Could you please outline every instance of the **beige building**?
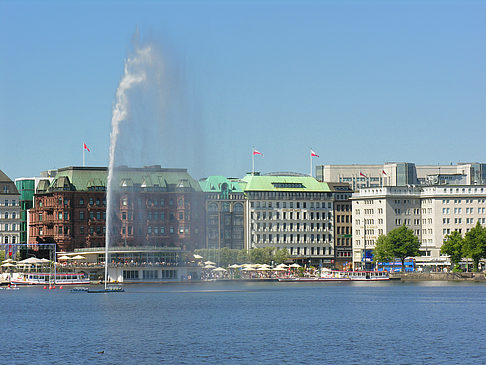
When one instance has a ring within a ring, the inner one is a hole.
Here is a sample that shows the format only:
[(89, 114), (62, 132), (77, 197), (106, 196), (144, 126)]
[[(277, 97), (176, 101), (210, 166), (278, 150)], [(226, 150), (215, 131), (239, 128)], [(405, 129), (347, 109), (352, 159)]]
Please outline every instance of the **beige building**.
[[(0, 244), (4, 245), (7, 244), (16, 244), (20, 243), (20, 195), (13, 181), (0, 170)], [(1, 246), (5, 251), (7, 257), (14, 250), (14, 248), (6, 246)]]
[(366, 261), (365, 254), (373, 249), (379, 235), (388, 233), (392, 229), (405, 225), (414, 231), (421, 243), (420, 249), (423, 257), (417, 258), (417, 263), (434, 264), (448, 264), (448, 259), (439, 253), (445, 236), (454, 231), (458, 231), (463, 235), (469, 231), (478, 222), (486, 227), (486, 185), (461, 185), (452, 186), (436, 185), (438, 186), (404, 187), (387, 187), (362, 189), (353, 195), (352, 199), (353, 215), (353, 259), (355, 267), (362, 267)]
[(353, 259), (354, 267), (360, 269), (371, 268), (371, 252), (374, 248), (379, 235), (385, 234), (395, 228), (405, 225), (414, 231), (420, 241), (421, 237), (421, 209), (420, 193), (421, 189), (417, 187), (382, 187), (378, 188), (368, 188), (360, 190), (352, 195), (353, 225)]

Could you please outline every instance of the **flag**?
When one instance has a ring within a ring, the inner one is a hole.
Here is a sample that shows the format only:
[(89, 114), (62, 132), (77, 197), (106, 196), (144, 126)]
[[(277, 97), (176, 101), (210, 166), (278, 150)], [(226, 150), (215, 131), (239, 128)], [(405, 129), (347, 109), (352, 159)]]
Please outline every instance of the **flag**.
[(383, 170), (382, 169), (382, 174), (387, 175), (385, 171)]
[(89, 152), (90, 152), (90, 150), (84, 142), (83, 144), (83, 148)]
[(254, 149), (253, 150), (253, 155), (262, 155), (263, 157), (263, 153), (260, 152)]
[(362, 176), (366, 178), (367, 176), (360, 171), (360, 176)]
[(311, 149), (310, 151), (311, 153), (311, 157), (319, 157), (319, 156), (316, 152)]

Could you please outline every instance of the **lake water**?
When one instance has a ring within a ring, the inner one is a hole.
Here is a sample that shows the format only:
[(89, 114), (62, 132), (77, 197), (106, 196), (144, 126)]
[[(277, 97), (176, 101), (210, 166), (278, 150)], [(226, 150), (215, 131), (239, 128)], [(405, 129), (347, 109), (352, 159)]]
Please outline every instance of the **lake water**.
[(117, 364), (199, 364), (301, 363), (312, 364), (373, 364), (486, 363), (485, 335), (486, 301), (486, 285), (479, 283), (428, 282), (412, 283), (401, 282), (369, 283), (218, 283), (143, 285), (128, 285), (125, 293), (102, 294), (72, 293), (68, 289), (48, 291), (38, 287), (22, 288), (18, 291), (0, 291), (1, 319), (0, 330), (3, 346), (0, 364), (78, 364), (82, 363)]

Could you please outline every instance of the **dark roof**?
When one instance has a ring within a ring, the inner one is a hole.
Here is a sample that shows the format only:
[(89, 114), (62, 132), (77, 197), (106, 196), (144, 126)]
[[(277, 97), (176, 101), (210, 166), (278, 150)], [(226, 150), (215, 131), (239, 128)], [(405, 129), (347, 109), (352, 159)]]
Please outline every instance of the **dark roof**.
[(5, 195), (20, 195), (15, 184), (4, 172), (0, 170), (0, 194)]

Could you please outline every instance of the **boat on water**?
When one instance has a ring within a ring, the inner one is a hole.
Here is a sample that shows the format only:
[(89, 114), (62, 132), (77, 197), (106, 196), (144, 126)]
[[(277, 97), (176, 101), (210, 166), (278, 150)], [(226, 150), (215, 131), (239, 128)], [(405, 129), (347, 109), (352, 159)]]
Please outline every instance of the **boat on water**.
[(120, 286), (108, 286), (108, 287), (100, 289), (88, 289), (87, 292), (90, 293), (112, 293), (121, 292), (125, 292), (125, 290)]
[(278, 281), (285, 282), (325, 282), (334, 281), (332, 282), (341, 281), (377, 281), (390, 280), (388, 272), (372, 271), (339, 271), (335, 270), (323, 269), (321, 272), (320, 276), (310, 277), (281, 278), (279, 278)]
[(76, 288), (72, 288), (70, 291), (74, 293), (84, 292), (88, 292), (89, 288), (83, 287), (74, 287)]
[(51, 284), (60, 285), (86, 285), (90, 284), (90, 278), (85, 277), (84, 273), (58, 273), (54, 274), (52, 273), (30, 272), (20, 272), (18, 273), (13, 273), (10, 280), (11, 284), (22, 285), (47, 285)]
[(10, 290), (14, 291), (15, 290), (19, 290), (20, 288), (16, 285), (9, 284), (8, 286), (4, 287), (0, 287), (0, 290), (5, 290), (10, 291)]

